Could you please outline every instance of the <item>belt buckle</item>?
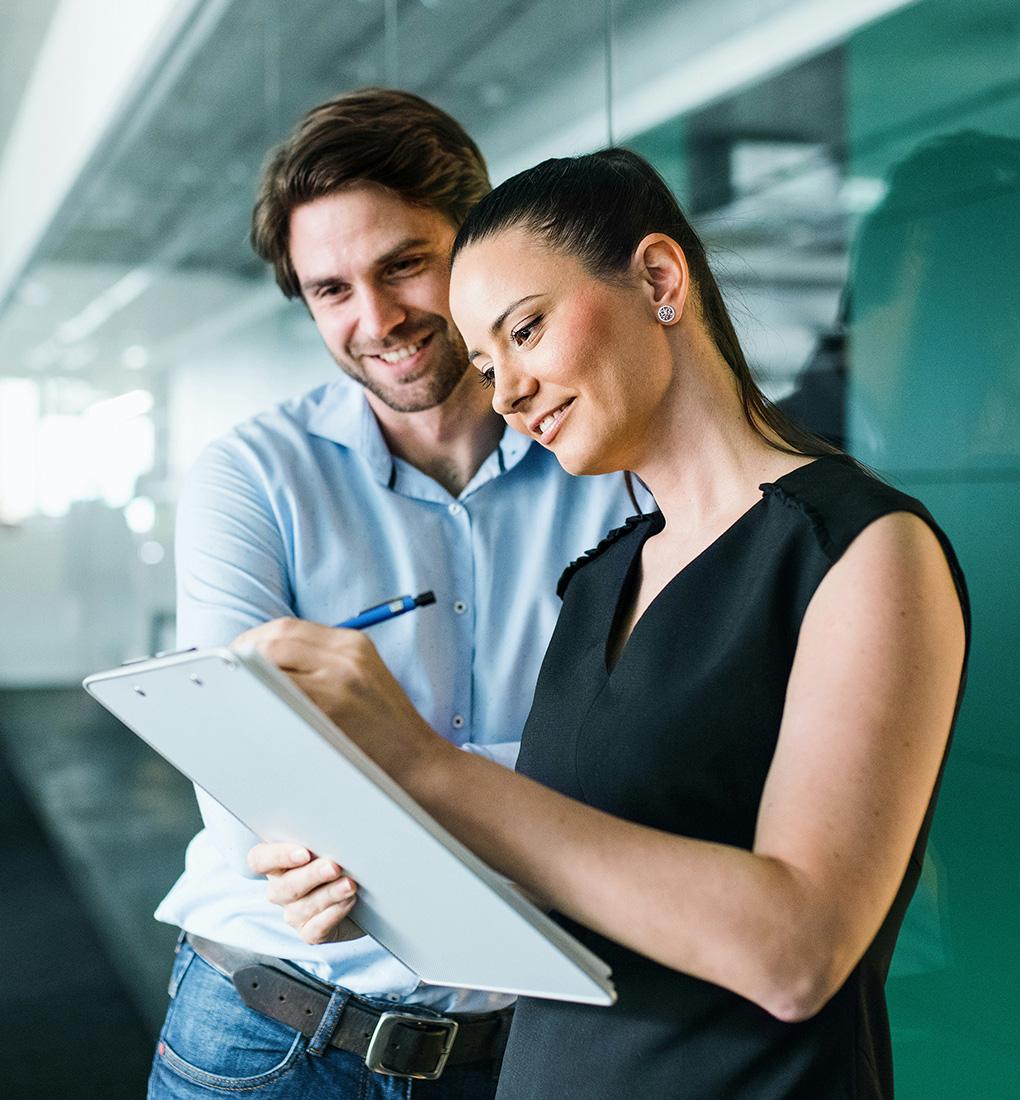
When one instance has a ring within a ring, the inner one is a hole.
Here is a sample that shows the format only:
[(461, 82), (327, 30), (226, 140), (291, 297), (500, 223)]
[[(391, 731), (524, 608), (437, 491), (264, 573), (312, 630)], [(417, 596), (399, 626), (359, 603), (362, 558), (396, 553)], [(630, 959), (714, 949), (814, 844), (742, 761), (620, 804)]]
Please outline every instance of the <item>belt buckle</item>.
[[(443, 1017), (425, 1017), (399, 1012), (384, 1012), (380, 1017), (373, 1032), (365, 1057), (365, 1064), (369, 1069), (382, 1074), (426, 1080), (436, 1080), (441, 1076), (451, 1052), (459, 1027), (458, 1021)], [(428, 1072), (407, 1072), (387, 1067), (384, 1058), (395, 1031), (400, 1027), (406, 1027), (420, 1031), (445, 1031), (446, 1035), (441, 1052), (433, 1069)]]

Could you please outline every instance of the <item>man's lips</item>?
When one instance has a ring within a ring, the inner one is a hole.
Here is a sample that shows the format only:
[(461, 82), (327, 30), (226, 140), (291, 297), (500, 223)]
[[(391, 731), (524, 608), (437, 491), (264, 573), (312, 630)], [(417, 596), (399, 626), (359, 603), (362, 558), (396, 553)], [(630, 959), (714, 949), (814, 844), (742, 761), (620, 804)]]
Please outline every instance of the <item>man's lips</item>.
[(529, 425), (530, 432), (537, 436), (542, 443), (548, 443), (558, 431), (559, 427), (575, 399), (571, 398), (565, 402), (551, 410), (545, 412), (533, 419)]
[(413, 341), (409, 341), (373, 352), (363, 352), (361, 357), (375, 360), (387, 367), (395, 367), (399, 368), (412, 365), (419, 355), (430, 343), (435, 333), (429, 333), (424, 336), (420, 337)]

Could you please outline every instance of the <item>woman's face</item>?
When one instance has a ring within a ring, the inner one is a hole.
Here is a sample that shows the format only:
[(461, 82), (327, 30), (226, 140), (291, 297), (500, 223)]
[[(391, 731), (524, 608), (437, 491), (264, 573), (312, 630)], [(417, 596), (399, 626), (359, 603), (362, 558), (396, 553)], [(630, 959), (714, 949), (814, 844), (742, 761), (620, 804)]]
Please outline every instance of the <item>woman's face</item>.
[(513, 427), (553, 451), (563, 468), (576, 475), (641, 468), (643, 456), (654, 439), (655, 417), (672, 378), (672, 361), (662, 326), (657, 323), (650, 289), (635, 275), (631, 285), (617, 286), (592, 277), (574, 257), (555, 251), (526, 229), (513, 228), (469, 245), (458, 255), (451, 277), (451, 309), (481, 383), (493, 385), (493, 407)]

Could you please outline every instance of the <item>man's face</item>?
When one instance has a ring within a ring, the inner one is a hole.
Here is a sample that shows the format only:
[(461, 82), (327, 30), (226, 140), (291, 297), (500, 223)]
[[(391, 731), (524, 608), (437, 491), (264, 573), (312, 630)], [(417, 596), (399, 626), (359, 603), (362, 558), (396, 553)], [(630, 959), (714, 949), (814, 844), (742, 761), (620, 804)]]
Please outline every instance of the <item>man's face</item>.
[(451, 394), (467, 370), (466, 349), (450, 317), (448, 255), (456, 230), (439, 212), (411, 205), (381, 188), (365, 184), (296, 207), (290, 218), (290, 257), (305, 299), (329, 352), (340, 367), (389, 408), (399, 412), (419, 412), (442, 403)]

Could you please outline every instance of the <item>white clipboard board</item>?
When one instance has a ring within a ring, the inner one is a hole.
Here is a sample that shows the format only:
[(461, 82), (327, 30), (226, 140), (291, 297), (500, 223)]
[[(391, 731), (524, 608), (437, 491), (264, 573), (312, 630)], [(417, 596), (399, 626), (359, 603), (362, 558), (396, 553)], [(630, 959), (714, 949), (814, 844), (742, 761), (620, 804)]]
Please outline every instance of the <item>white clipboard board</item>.
[(608, 966), (548, 917), (436, 822), (317, 708), (286, 676), (255, 653), (212, 648), (145, 660), (87, 677), (83, 685), (92, 696), (160, 754), (264, 840), (294, 842), (340, 862), (360, 886), (351, 918), (425, 982), (598, 1005), (610, 1005), (616, 1000)]

